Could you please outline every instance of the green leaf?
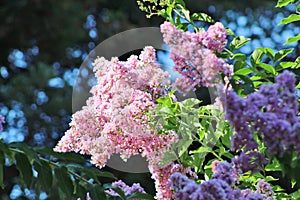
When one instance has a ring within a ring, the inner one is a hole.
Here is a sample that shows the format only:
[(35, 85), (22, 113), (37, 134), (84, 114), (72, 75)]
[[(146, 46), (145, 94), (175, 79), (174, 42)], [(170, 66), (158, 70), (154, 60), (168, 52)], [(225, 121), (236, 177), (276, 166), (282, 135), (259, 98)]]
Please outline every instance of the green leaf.
[(201, 102), (201, 101), (195, 98), (190, 98), (186, 99), (184, 101), (180, 102), (180, 106), (181, 105), (185, 107), (190, 108), (200, 104)]
[(34, 167), (38, 173), (37, 182), (45, 192), (50, 192), (51, 187), (52, 185), (53, 177), (52, 170), (48, 162), (44, 161), (45, 160), (40, 160), (40, 162), (34, 162)]
[(296, 13), (300, 14), (300, 4), (298, 4), (296, 9)]
[(272, 65), (270, 65), (265, 63), (261, 63), (258, 65), (266, 71), (274, 75), (278, 74), (277, 73)]
[(229, 28), (227, 28), (225, 27), (226, 30), (228, 35), (231, 36), (235, 36), (235, 35), (234, 31)]
[(69, 174), (68, 175), (68, 171), (66, 167), (62, 166), (55, 169), (55, 176), (56, 182), (59, 192), (60, 199), (65, 200), (73, 199), (73, 194), (72, 196), (74, 189), (73, 184)]
[(251, 54), (250, 59), (251, 63), (253, 67), (257, 67), (255, 66), (257, 65), (261, 62), (263, 55), (264, 54), (262, 50), (258, 49), (255, 49), (253, 53)]
[(281, 20), (278, 25), (287, 24), (292, 22), (299, 21), (300, 19), (300, 15), (296, 14), (292, 14), (287, 17)]
[(288, 48), (290, 49), (283, 49), (279, 51), (275, 54), (274, 62), (277, 62), (281, 60), (289, 54), (292, 53), (294, 49), (292, 48)]
[(30, 148), (27, 144), (19, 142), (14, 142), (16, 143), (12, 143), (11, 142), (10, 147), (15, 148), (24, 152), (24, 153), (27, 157), (28, 158), (30, 163), (32, 163), (35, 159), (35, 161), (39, 162), (40, 159), (39, 158), (37, 153)]
[(234, 71), (236, 71), (240, 69), (245, 68), (247, 67), (247, 63), (244, 61), (236, 61), (234, 64)]
[(87, 161), (82, 155), (71, 152), (66, 153), (62, 153), (54, 152), (53, 149), (45, 146), (41, 146), (37, 147), (34, 147), (33, 150), (37, 152), (42, 154), (54, 156), (54, 157), (59, 159), (63, 161), (69, 161), (79, 163), (87, 163)]
[(296, 1), (294, 0), (278, 0), (276, 7), (280, 8), (288, 5), (289, 4), (293, 3)]
[(83, 185), (86, 184), (81, 181), (76, 181), (74, 182), (75, 184), (74, 189), (74, 193), (77, 199), (78, 198), (79, 198), (83, 200), (86, 199), (87, 193), (88, 192)]
[(191, 17), (191, 20), (196, 21), (203, 21), (211, 23), (214, 23), (214, 19), (212, 17), (205, 13), (193, 13)]
[(237, 38), (236, 36), (230, 44), (230, 48), (232, 52), (233, 51), (240, 48), (246, 44), (252, 39), (248, 38), (247, 38), (243, 36), (237, 36)]
[(190, 151), (189, 153), (193, 154), (197, 153), (201, 154), (199, 153), (209, 153), (213, 150), (211, 149), (213, 148), (202, 146), (196, 150)]
[[(244, 75), (234, 75), (233, 78), (234, 79), (230, 81), (232, 85), (236, 88), (237, 93), (240, 95), (246, 95), (254, 91), (254, 86), (252, 80), (248, 77)], [(237, 84), (233, 81), (236, 80), (242, 80), (242, 83)]]
[(289, 38), (288, 39), (284, 44), (285, 45), (295, 42), (299, 41), (300, 39), (300, 34), (296, 35), (298, 36), (294, 36)]
[(249, 68), (242, 68), (233, 73), (236, 75), (247, 75), (254, 72), (253, 71), (253, 70)]
[[(168, 151), (166, 152), (165, 152), (161, 161), (160, 162), (160, 166), (164, 166), (166, 164), (171, 163), (169, 162), (173, 161), (177, 159), (177, 156), (174, 151)], [(186, 149), (185, 150), (186, 152)]]
[(185, 3), (184, 0), (176, 0), (176, 3), (180, 4), (185, 7)]
[(13, 165), (14, 160), (14, 156), (12, 151), (10, 150), (8, 145), (3, 142), (3, 140), (0, 140), (0, 152), (1, 150), (8, 159), (9, 159), (11, 165), (12, 163)]
[(25, 185), (25, 186), (30, 187), (33, 177), (32, 167), (27, 157), (24, 153), (16, 153), (15, 157), (16, 161), (16, 166), (20, 174), (22, 181)]
[[(107, 200), (106, 195), (104, 191), (104, 188), (97, 184), (89, 184), (87, 188), (87, 189), (89, 192), (90, 196), (92, 200)], [(107, 185), (106, 186), (107, 188)]]
[(263, 53), (267, 55), (269, 58), (273, 60), (274, 58), (274, 53), (272, 49), (270, 48), (257, 48), (262, 51), (263, 51)]
[(187, 20), (190, 21), (191, 21), (190, 16), (190, 11), (181, 6), (179, 7), (181, 7), (181, 11), (184, 15)]
[(279, 71), (284, 69), (291, 68), (293, 65), (294, 67), (294, 62), (281, 62), (276, 66), (275, 70), (276, 68), (276, 71)]
[(3, 180), (3, 170), (5, 162), (5, 159), (4, 154), (1, 150), (0, 153), (0, 186), (3, 190), (5, 186), (4, 187)]
[(236, 53), (238, 54), (234, 54), (232, 58), (233, 59), (237, 60), (238, 61), (245, 61), (246, 59), (246, 55), (241, 53)]
[(132, 194), (128, 195), (127, 194), (126, 199), (131, 199), (135, 198), (140, 199), (150, 200), (154, 200), (154, 197), (152, 195), (144, 193), (136, 193)]

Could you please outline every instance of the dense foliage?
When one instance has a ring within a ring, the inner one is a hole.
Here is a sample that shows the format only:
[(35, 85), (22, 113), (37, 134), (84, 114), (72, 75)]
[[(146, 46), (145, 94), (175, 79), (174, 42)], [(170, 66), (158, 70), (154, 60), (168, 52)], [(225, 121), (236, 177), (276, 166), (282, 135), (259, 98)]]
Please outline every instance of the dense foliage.
[[(117, 152), (125, 160), (134, 155), (146, 157), (149, 169), (155, 182), (156, 194), (155, 198), (162, 199), (293, 199), (300, 199), (299, 178), (297, 173), (300, 169), (299, 151), (300, 134), (299, 99), (297, 93), (300, 86), (296, 81), (296, 76), (292, 71), (300, 67), (300, 57), (292, 59), (287, 57), (293, 53), (294, 48), (273, 49), (268, 47), (258, 47), (248, 56), (239, 50), (249, 42), (250, 38), (235, 35), (233, 31), (206, 14), (201, 12), (191, 14), (182, 0), (154, 1), (137, 1), (141, 9), (148, 13), (149, 17), (156, 15), (163, 17), (166, 21), (160, 26), (164, 41), (170, 46), (170, 56), (175, 65), (173, 69), (181, 75), (173, 84), (167, 81), (168, 74), (159, 68), (154, 47), (145, 47), (139, 56), (131, 56), (125, 62), (113, 57), (110, 61), (99, 57), (93, 64), (98, 83), (90, 90), (92, 95), (87, 101), (87, 106), (73, 114), (69, 129), (54, 149), (58, 153), (47, 147), (34, 147), (21, 143), (0, 143), (0, 175), (1, 187), (5, 188), (3, 169), (15, 166), (19, 172), (23, 192), (34, 188), (36, 200), (41, 192), (58, 195), (60, 199), (140, 199), (154, 199), (137, 183), (130, 186), (119, 180), (110, 184), (102, 184), (98, 177), (106, 177), (112, 180), (117, 178), (111, 173), (100, 171), (112, 154)], [(212, 105), (200, 105), (199, 99), (189, 98), (183, 101), (177, 101), (175, 94), (176, 89), (183, 93), (198, 90), (201, 86), (214, 88), (219, 96)], [(279, 25), (297, 22), (300, 18), (298, 0), (279, 0), (276, 7), (295, 5), (296, 12), (281, 20)], [(286, 44), (297, 42), (300, 38), (298, 34), (287, 39)], [(5, 120), (0, 114), (0, 131)], [(87, 159), (90, 154), (91, 160), (98, 168), (92, 166)], [(280, 184), (282, 179), (290, 184)], [(89, 155), (82, 156), (68, 151)], [(58, 187), (48, 187), (54, 184)]]

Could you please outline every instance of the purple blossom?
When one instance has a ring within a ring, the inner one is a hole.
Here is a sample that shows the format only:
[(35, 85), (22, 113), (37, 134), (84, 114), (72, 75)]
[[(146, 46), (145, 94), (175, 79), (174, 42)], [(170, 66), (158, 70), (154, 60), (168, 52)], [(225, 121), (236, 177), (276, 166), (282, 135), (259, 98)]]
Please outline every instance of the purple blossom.
[(226, 101), (226, 109), (225, 116), (237, 132), (232, 138), (232, 149), (236, 151), (251, 151), (257, 149), (257, 144), (253, 138), (252, 132), (256, 132), (258, 137), (268, 148), (269, 153), (275, 156), (281, 157), (285, 154), (291, 154), (295, 149), (300, 157), (300, 144), (299, 129), (300, 118), (297, 116), (299, 108), (295, 91), (295, 78), (293, 73), (285, 71), (276, 78), (276, 84), (262, 85), (260, 89), (244, 98), (238, 96), (235, 92), (231, 90), (227, 92)]
[(244, 173), (250, 171), (253, 173), (259, 171), (263, 168), (263, 166), (267, 164), (267, 161), (265, 157), (259, 152), (255, 151), (252, 151), (248, 153), (242, 152), (240, 154), (237, 158), (233, 158), (232, 160), (233, 166), (239, 173)]
[(0, 132), (4, 131), (3, 130), (3, 128), (2, 124), (5, 123), (5, 119), (1, 114), (0, 117)]
[[(180, 173), (176, 172), (170, 176), (170, 187), (173, 191), (173, 199), (188, 200), (255, 200), (259, 199), (263, 200), (267, 199), (270, 200), (274, 199), (271, 197), (274, 193), (271, 188), (270, 185), (263, 180), (258, 181), (258, 188), (255, 192), (248, 189), (243, 190), (237, 189), (235, 185), (230, 185), (225, 181), (221, 179), (216, 178), (212, 178), (212, 179), (199, 184)], [(217, 169), (218, 168), (225, 168), (229, 166), (225, 161), (223, 165), (218, 166), (220, 164), (224, 162), (221, 162), (217, 164)]]
[(257, 183), (257, 188), (256, 192), (263, 194), (264, 194), (269, 197), (272, 197), (274, 194), (274, 192), (271, 187), (269, 183), (267, 183), (264, 179), (260, 179)]
[[(129, 186), (121, 180), (115, 182), (114, 183), (113, 181), (112, 186), (120, 188), (124, 193), (126, 195), (128, 195), (136, 193), (145, 193), (145, 192), (144, 188), (141, 187), (139, 183), (135, 183), (131, 186)], [(120, 195), (113, 190), (111, 189), (105, 191), (106, 193), (112, 196), (118, 196)]]
[(219, 162), (215, 167), (214, 171), (213, 172), (213, 178), (215, 179), (219, 179), (226, 182), (228, 185), (232, 185), (237, 181), (239, 176), (238, 175), (237, 171), (233, 168), (232, 164), (231, 164), (226, 161), (222, 161), (224, 162)]

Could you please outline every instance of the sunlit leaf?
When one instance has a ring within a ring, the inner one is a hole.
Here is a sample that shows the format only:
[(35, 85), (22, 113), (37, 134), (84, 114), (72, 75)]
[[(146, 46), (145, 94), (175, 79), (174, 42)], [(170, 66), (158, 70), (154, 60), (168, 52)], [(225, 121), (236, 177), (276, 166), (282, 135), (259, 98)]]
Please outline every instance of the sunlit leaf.
[(287, 5), (295, 2), (297, 0), (278, 0), (276, 7), (280, 7), (278, 8), (282, 7), (287, 6)]
[(262, 50), (258, 49), (255, 49), (253, 53), (251, 54), (250, 59), (252, 66), (254, 67), (260, 63), (262, 59), (263, 55), (264, 54)]
[(299, 21), (300, 19), (300, 15), (296, 14), (292, 14), (287, 17), (281, 20), (278, 25), (286, 24), (291, 23), (297, 21)]
[(253, 71), (253, 70), (249, 68), (242, 68), (240, 69), (235, 72), (234, 73), (234, 74), (239, 75), (247, 75), (254, 72)]
[(295, 42), (299, 41), (300, 39), (300, 34), (296, 35), (298, 36), (295, 36), (288, 38), (286, 42), (283, 44), (285, 45)]
[(277, 73), (275, 70), (275, 68), (271, 65), (264, 63), (260, 63), (259, 66), (260, 67), (262, 68), (266, 71), (274, 75), (278, 74)]
[(246, 44), (252, 39), (248, 38), (247, 38), (243, 36), (237, 36), (237, 38), (236, 36), (230, 44), (230, 48), (232, 52), (233, 51), (240, 48)]
[(288, 54), (292, 53), (294, 49), (292, 48), (288, 48), (290, 49), (283, 49), (279, 51), (275, 54), (274, 62), (277, 62), (281, 60), (287, 56)]

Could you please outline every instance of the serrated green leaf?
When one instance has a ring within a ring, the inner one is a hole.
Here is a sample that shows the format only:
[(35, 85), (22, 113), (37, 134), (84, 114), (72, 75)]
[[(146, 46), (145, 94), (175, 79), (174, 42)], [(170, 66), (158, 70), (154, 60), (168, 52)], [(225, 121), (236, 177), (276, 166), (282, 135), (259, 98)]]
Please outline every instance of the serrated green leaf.
[(292, 14), (287, 17), (281, 20), (278, 25), (287, 24), (297, 21), (299, 21), (300, 19), (300, 15), (296, 14)]
[(253, 67), (257, 67), (255, 66), (257, 65), (261, 62), (264, 52), (259, 49), (255, 49), (253, 53), (251, 54), (250, 59), (251, 63)]
[(274, 62), (277, 62), (281, 60), (287, 56), (288, 54), (292, 53), (294, 49), (292, 48), (288, 48), (290, 49), (283, 49), (279, 51), (275, 54)]
[(62, 166), (55, 169), (55, 176), (57, 187), (59, 191), (59, 195), (61, 200), (66, 200), (73, 199), (73, 195), (74, 187), (71, 179), (66, 167)]
[(3, 190), (5, 186), (4, 187), (3, 178), (4, 178), (3, 175), (3, 170), (5, 162), (5, 159), (4, 154), (1, 150), (0, 153), (0, 186)]
[(27, 157), (24, 153), (16, 153), (15, 157), (16, 161), (16, 166), (20, 174), (22, 181), (25, 185), (25, 186), (30, 187), (33, 177), (32, 167)]
[(265, 63), (261, 63), (258, 65), (266, 71), (274, 75), (278, 74), (277, 73), (272, 65), (270, 65)]
[(242, 68), (233, 73), (236, 75), (247, 75), (254, 72), (253, 71), (253, 70), (249, 68)]
[(248, 38), (247, 38), (243, 36), (237, 36), (237, 38), (236, 36), (230, 44), (230, 48), (232, 52), (233, 51), (240, 48), (246, 44), (252, 39)]
[(52, 185), (53, 177), (52, 170), (48, 162), (47, 162), (43, 160), (38, 161), (40, 162), (35, 161), (34, 163), (34, 167), (35, 169), (38, 173), (37, 182), (45, 192), (50, 192), (51, 187)]
[(283, 44), (285, 45), (295, 42), (299, 41), (300, 39), (300, 34), (296, 35), (298, 36), (295, 36), (288, 38), (286, 42)]

